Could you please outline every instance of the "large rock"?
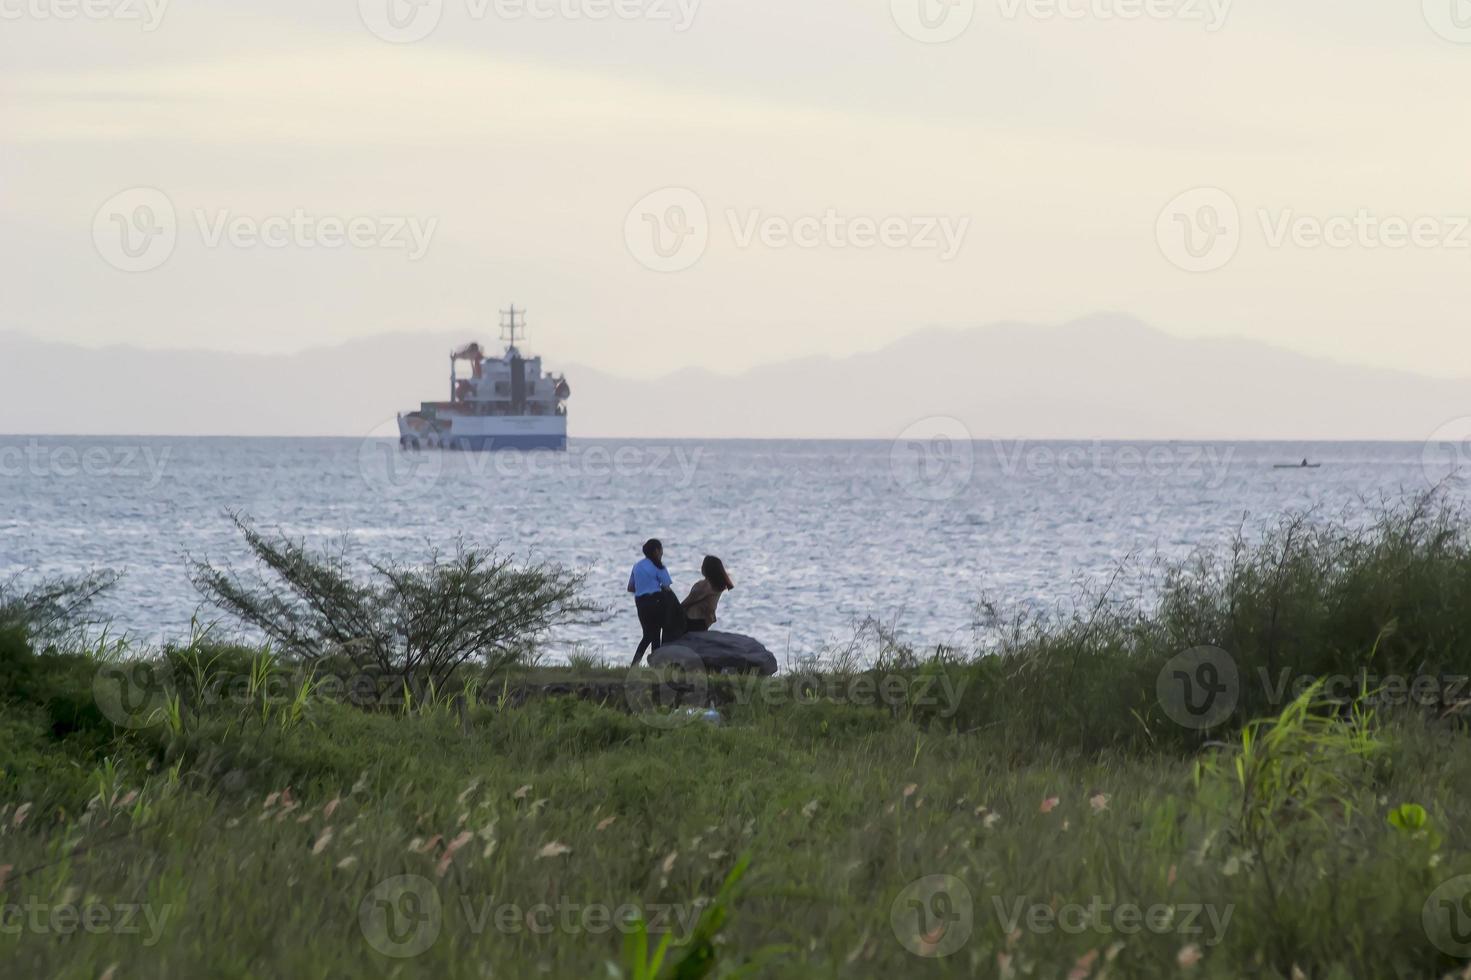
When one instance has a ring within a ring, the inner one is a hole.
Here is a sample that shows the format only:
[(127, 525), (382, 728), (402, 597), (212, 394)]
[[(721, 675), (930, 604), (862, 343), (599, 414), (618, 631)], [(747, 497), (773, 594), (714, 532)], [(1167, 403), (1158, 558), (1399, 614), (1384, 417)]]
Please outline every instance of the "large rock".
[(743, 673), (770, 676), (778, 672), (777, 658), (758, 641), (748, 636), (715, 631), (687, 633), (677, 640), (666, 643), (651, 655), (648, 662), (655, 667), (680, 664), (689, 666), (696, 658), (709, 673)]

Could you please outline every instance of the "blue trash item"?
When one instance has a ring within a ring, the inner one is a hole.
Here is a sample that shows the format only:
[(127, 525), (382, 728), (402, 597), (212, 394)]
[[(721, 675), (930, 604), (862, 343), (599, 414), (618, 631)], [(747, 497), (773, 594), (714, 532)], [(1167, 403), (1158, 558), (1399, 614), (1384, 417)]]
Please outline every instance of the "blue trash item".
[(776, 657), (757, 640), (744, 635), (714, 631), (698, 631), (687, 633), (674, 642), (663, 645), (649, 657), (650, 666), (684, 665), (694, 658), (698, 658), (707, 672), (750, 674), (769, 676), (776, 674), (779, 668)]
[(686, 707), (677, 712), (679, 715), (703, 722), (717, 728), (724, 724), (724, 717), (717, 709), (709, 708)]

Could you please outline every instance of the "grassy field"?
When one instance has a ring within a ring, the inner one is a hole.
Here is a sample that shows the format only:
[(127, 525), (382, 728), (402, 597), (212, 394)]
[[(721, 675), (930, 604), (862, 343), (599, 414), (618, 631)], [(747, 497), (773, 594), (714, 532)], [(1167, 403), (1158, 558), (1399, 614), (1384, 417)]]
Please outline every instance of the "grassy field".
[(1423, 977), (1471, 974), (1471, 754), (1460, 718), (1461, 677), (1471, 674), (1471, 553), (1458, 515), (1408, 510), (1363, 531), (1289, 521), (1259, 544), (1176, 570), (1148, 612), (1097, 602), (1077, 617), (990, 623), (986, 648), (918, 654), (879, 634), (863, 652), (761, 681), (574, 666), (467, 671), (452, 688), (406, 694), (327, 662), (312, 665), (202, 638), (138, 662), (116, 647), (40, 638), (19, 618), (0, 633), (0, 975), (26, 977), (834, 977), (851, 975), (1049, 977)]

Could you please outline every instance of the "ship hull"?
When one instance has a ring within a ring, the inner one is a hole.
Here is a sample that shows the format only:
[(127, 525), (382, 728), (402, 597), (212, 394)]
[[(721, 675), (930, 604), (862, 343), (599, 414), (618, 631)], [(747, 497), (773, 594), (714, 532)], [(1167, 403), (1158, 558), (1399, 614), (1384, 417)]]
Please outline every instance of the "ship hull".
[(437, 449), (461, 451), (519, 451), (542, 450), (565, 451), (567, 447), (567, 425), (565, 416), (459, 416), (441, 417), (431, 420), (415, 415), (398, 417), (401, 446), (408, 449)]
[(542, 450), (565, 451), (567, 447), (566, 436), (506, 435), (499, 436), (464, 436), (455, 438), (440, 448), (458, 451), (521, 451)]

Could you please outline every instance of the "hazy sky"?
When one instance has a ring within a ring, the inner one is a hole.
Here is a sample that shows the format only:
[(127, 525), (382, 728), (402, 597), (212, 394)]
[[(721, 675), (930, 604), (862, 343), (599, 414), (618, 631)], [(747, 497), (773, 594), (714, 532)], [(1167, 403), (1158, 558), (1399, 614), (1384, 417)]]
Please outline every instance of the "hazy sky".
[(1446, 375), (1471, 374), (1471, 242), (1466, 91), (1471, 78), (1471, 2), (1460, 0), (702, 0), (0, 0), (0, 263), (0, 326), (63, 341), (279, 351), (388, 331), (457, 329), (493, 338), (496, 309), (511, 301), (531, 307), (535, 345), (544, 355), (640, 376), (687, 364), (727, 369), (801, 355), (869, 350), (926, 324), (1062, 320), (1099, 310), (1127, 311), (1178, 335), (1241, 335), (1339, 359)]

